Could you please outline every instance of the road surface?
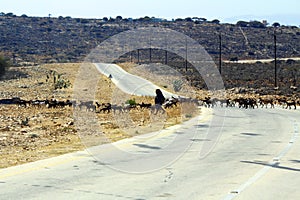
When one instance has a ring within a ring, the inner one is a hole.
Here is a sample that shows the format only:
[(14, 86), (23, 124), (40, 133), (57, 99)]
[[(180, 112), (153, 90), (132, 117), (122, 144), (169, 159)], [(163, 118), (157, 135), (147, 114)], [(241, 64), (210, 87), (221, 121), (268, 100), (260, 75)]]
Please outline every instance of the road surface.
[(167, 98), (173, 97), (171, 96), (177, 97), (177, 95), (171, 93), (163, 89), (151, 82), (147, 80), (137, 76), (131, 74), (127, 72), (117, 65), (115, 64), (95, 63), (95, 65), (99, 71), (100, 72), (108, 77), (110, 77), (112, 82), (120, 89), (124, 92), (132, 95), (145, 96), (154, 96), (156, 95), (155, 90), (159, 88), (163, 93), (163, 95)]
[[(115, 199), (125, 200), (158, 199), (225, 199), (300, 199), (300, 167), (299, 114), (299, 110), (285, 110), (281, 108), (247, 110), (235, 108), (217, 108), (213, 110), (203, 108), (203, 117), (194, 118), (182, 125), (178, 125), (156, 134), (128, 139), (113, 144), (113, 146), (133, 155), (144, 155), (139, 161), (130, 156), (119, 158), (119, 152), (103, 148), (96, 153), (92, 150), (82, 151), (32, 163), (0, 170), (0, 199)], [(221, 126), (221, 132), (214, 146), (206, 156), (201, 157), (200, 153), (205, 145), (211, 142), (207, 134), (211, 130), (218, 130)], [(138, 172), (141, 168), (146, 169), (144, 163), (152, 164), (149, 160), (155, 162), (162, 161), (162, 166), (154, 165), (145, 172)], [(163, 163), (167, 156), (172, 157), (176, 154), (180, 156), (168, 163)], [(178, 149), (182, 149), (180, 145), (186, 145), (185, 141), (189, 141), (187, 148), (178, 154)], [(224, 119), (223, 123), (211, 123), (216, 119)]]

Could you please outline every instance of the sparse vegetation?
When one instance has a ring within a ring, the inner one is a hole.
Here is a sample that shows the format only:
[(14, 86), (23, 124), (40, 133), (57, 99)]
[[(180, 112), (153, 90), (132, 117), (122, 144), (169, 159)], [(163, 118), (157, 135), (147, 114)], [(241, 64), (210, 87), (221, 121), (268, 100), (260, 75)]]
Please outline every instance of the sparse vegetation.
[[(74, 118), (73, 108), (68, 106), (51, 108), (44, 105), (38, 106), (30, 105), (24, 106), (13, 105), (0, 105), (0, 154), (3, 155), (0, 160), (0, 168), (38, 160), (78, 150), (82, 150), (84, 146), (102, 143), (97, 135), (80, 139), (77, 127)], [(23, 100), (35, 100), (50, 99), (54, 98), (61, 101), (71, 100), (73, 92), (74, 81), (80, 64), (49, 64), (38, 66), (20, 67), (10, 68), (9, 74), (17, 74), (21, 72), (29, 75), (14, 79), (4, 80), (0, 82), (1, 92), (1, 96), (6, 98), (19, 97)], [(115, 141), (156, 130), (180, 123), (186, 114), (182, 109), (180, 105), (167, 110), (163, 120), (158, 116), (150, 116), (150, 109), (135, 109), (121, 113), (105, 112), (94, 112), (100, 122), (101, 130), (110, 141)], [(110, 102), (112, 93), (115, 88), (114, 84), (109, 87), (109, 82), (107, 76), (101, 76), (99, 82), (95, 99), (100, 103)], [(126, 102), (131, 105), (136, 105), (141, 102), (148, 103), (154, 103), (154, 97), (146, 97), (130, 96)], [(54, 90), (53, 85), (54, 77), (56, 77), (56, 82), (61, 79), (70, 81), (71, 86), (62, 90)], [(198, 114), (198, 109), (187, 109), (188, 113)], [(163, 126), (158, 126), (154, 123), (159, 123)], [(129, 114), (129, 119), (125, 117)]]
[[(268, 27), (267, 22), (263, 23), (259, 21), (239, 21), (235, 24), (223, 24), (219, 19), (208, 20), (205, 18), (192, 17), (180, 18), (170, 21), (163, 19), (147, 16), (136, 19), (125, 18), (121, 16), (99, 19), (84, 19), (67, 17), (49, 18), (21, 16), (16, 16), (12, 13), (2, 13), (0, 16), (1, 25), (0, 34), (4, 38), (0, 42), (0, 52), (2, 52), (8, 57), (15, 54), (17, 64), (24, 62), (42, 63), (70, 62), (81, 62), (90, 51), (103, 41), (111, 36), (130, 29), (145, 26), (151, 26), (165, 28), (169, 28), (188, 35), (201, 44), (214, 59), (218, 59), (218, 32), (224, 33), (222, 57), (227, 60), (231, 57), (236, 56), (241, 59), (247, 59), (268, 58), (273, 57), (273, 49), (269, 48), (273, 43), (272, 33), (275, 26), (279, 29), (278, 41), (278, 57), (300, 57), (298, 49), (300, 44), (299, 27), (281, 25), (277, 22), (271, 23)], [(145, 52), (141, 51), (141, 58), (147, 57), (148, 49)], [(138, 55), (134, 54), (132, 59), (136, 60)], [(160, 57), (164, 56), (164, 52), (160, 52)], [(15, 31), (11, 31), (11, 27), (15, 27)], [(247, 39), (245, 42), (245, 35)]]

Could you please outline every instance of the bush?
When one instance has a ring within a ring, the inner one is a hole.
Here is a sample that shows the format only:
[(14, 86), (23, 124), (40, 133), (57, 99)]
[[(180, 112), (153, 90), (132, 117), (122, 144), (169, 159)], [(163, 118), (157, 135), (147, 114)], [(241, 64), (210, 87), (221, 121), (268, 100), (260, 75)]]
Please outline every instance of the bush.
[(136, 99), (130, 99), (126, 101), (126, 104), (133, 105), (137, 105), (136, 101), (134, 100)]
[(58, 74), (56, 78), (55, 74), (55, 72), (53, 77), (54, 79), (54, 88), (55, 90), (60, 89), (67, 88), (71, 86), (71, 84), (69, 80), (66, 80), (61, 77), (61, 74)]
[(9, 66), (9, 64), (7, 60), (8, 59), (3, 58), (5, 57), (0, 56), (0, 77), (4, 75), (6, 70)]
[(55, 82), (54, 87), (55, 90), (60, 89), (67, 88), (71, 86), (71, 84), (69, 80), (59, 79)]
[(179, 92), (182, 88), (183, 82), (180, 80), (174, 80), (173, 83), (173, 88), (175, 92)]
[(255, 28), (266, 28), (266, 26), (262, 23), (258, 21), (251, 21), (250, 23), (249, 21), (249, 26)]
[(238, 21), (236, 24), (237, 26), (242, 27), (248, 27), (249, 25), (249, 23), (245, 21)]

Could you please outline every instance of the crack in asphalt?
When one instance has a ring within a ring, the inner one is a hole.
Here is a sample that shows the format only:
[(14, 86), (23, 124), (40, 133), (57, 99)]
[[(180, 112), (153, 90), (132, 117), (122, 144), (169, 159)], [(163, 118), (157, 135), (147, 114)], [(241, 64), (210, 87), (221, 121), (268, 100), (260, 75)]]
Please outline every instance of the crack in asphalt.
[(167, 183), (168, 182), (173, 178), (174, 174), (172, 171), (172, 168), (167, 168), (166, 171), (167, 169), (168, 173), (165, 177), (164, 182)]

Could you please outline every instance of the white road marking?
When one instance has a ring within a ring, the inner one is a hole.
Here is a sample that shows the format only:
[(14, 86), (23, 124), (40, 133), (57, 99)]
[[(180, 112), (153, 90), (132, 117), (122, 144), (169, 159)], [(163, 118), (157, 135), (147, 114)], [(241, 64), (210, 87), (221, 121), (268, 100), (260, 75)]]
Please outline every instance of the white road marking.
[(295, 143), (298, 137), (299, 133), (298, 127), (300, 127), (295, 119), (293, 123), (294, 129), (294, 133), (286, 147), (274, 158), (273, 157), (273, 161), (269, 163), (260, 170), (253, 176), (249, 179), (237, 189), (231, 191), (224, 199), (225, 200), (231, 200), (233, 199), (251, 185), (257, 181), (267, 173), (271, 168), (275, 167), (280, 163), (280, 159), (285, 156)]

